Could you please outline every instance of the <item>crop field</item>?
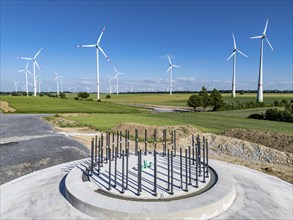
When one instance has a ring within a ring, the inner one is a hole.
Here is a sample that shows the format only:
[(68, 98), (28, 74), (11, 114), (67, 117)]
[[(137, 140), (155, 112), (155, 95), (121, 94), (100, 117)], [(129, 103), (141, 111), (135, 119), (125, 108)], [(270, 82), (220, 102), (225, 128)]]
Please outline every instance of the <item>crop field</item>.
[[(160, 105), (175, 106), (182, 107), (186, 107), (187, 99), (193, 94), (177, 94), (175, 93), (171, 96), (168, 94), (152, 93), (150, 94), (112, 94), (110, 99), (105, 99), (105, 95), (102, 95), (103, 102), (104, 101), (123, 103), (136, 103), (141, 104)], [(256, 94), (242, 94), (244, 95), (237, 94), (237, 97), (233, 98), (229, 94), (225, 93), (226, 94), (222, 94), (224, 101), (228, 103), (233, 101), (248, 102), (256, 102)], [(276, 100), (280, 101), (284, 99), (289, 100), (287, 101), (293, 100), (293, 94), (264, 94), (264, 102), (267, 104), (272, 104)]]
[(178, 113), (152, 113), (130, 114), (93, 114), (85, 116), (73, 116), (68, 119), (74, 120), (82, 124), (91, 126), (99, 130), (105, 131), (109, 129), (113, 129), (122, 123), (138, 123), (148, 125), (164, 126), (173, 125), (191, 125), (203, 132), (220, 133), (229, 128), (239, 128), (254, 129), (266, 131), (279, 132), (291, 134), (293, 135), (293, 124), (291, 123), (280, 122), (252, 119), (246, 118), (247, 114), (259, 113), (265, 110), (263, 109), (257, 109), (254, 111), (250, 111), (245, 114), (242, 114), (238, 111), (230, 111), (225, 114), (220, 114), (223, 112), (200, 112)]
[(1, 96), (1, 100), (9, 102), (10, 106), (16, 109), (16, 113), (137, 113), (142, 111), (135, 107), (116, 104), (117, 103), (103, 102), (89, 101), (75, 100), (72, 98), (65, 99), (48, 97), (45, 96), (41, 97), (9, 96)]

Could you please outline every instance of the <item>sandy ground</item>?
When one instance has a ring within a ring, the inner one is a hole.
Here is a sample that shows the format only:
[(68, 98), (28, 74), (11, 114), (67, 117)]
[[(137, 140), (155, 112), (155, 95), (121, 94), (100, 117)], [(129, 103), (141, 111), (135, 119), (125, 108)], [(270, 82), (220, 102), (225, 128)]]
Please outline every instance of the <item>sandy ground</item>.
[[(148, 129), (149, 132), (148, 137), (153, 136), (153, 131), (156, 127), (158, 135), (157, 149), (162, 149), (162, 133), (163, 129), (167, 129), (167, 145), (171, 147), (171, 131), (176, 129), (177, 144), (177, 148), (182, 147), (184, 148), (191, 144), (191, 135), (193, 134), (203, 136), (209, 139), (210, 158), (224, 161), (248, 167), (280, 178), (288, 182), (293, 183), (293, 155), (288, 147), (284, 148), (279, 146), (276, 141), (276, 134), (272, 135), (267, 133), (263, 134), (254, 132), (254, 136), (257, 141), (255, 143), (250, 139), (246, 138), (250, 135), (244, 135), (246, 131), (236, 132), (229, 132), (227, 136), (204, 133), (199, 133), (196, 129), (191, 126), (168, 126), (162, 127), (148, 126), (137, 124), (128, 123), (120, 125), (113, 130), (121, 130), (124, 136), (125, 129), (129, 129), (131, 138), (133, 139), (135, 129), (137, 128), (140, 139), (139, 147), (144, 148), (144, 143), (142, 139), (144, 136), (144, 130)], [(58, 123), (51, 122), (57, 131), (65, 135), (83, 143), (90, 149), (92, 139), (97, 135), (100, 137), (100, 133), (90, 128), (84, 127), (68, 127), (62, 128), (58, 126)], [(148, 145), (148, 149), (152, 150), (154, 145), (152, 141)], [(282, 138), (287, 138), (289, 144), (292, 137), (283, 135)], [(272, 142), (278, 145), (270, 144), (267, 146), (262, 144), (270, 143), (270, 135), (272, 139), (271, 142)], [(134, 147), (134, 140), (130, 141), (130, 146)], [(62, 117), (58, 117), (58, 122), (63, 121)], [(69, 121), (66, 121), (67, 124), (73, 124)], [(237, 138), (233, 137), (233, 133), (235, 133)], [(266, 137), (264, 138), (259, 138), (263, 135)], [(251, 130), (247, 132), (251, 135)], [(124, 146), (124, 137), (122, 142)], [(238, 134), (242, 132), (242, 136)], [(266, 141), (259, 141), (263, 139)]]
[(4, 112), (14, 112), (17, 110), (9, 106), (9, 103), (6, 101), (2, 101), (1, 99), (0, 104), (0, 109)]

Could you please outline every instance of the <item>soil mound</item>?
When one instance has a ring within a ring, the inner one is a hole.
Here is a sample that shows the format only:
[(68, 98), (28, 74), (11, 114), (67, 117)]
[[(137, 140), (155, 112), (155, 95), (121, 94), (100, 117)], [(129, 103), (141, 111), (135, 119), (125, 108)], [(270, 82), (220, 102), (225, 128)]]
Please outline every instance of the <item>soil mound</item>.
[(234, 128), (228, 130), (221, 134), (228, 137), (230, 137), (237, 138), (243, 140), (259, 144), (281, 151), (286, 152), (293, 153), (293, 135), (286, 134), (282, 133), (270, 132), (264, 131), (252, 130), (244, 129)]
[(0, 104), (0, 109), (4, 112), (14, 112), (17, 110), (9, 106), (9, 103), (6, 101), (2, 101), (1, 99)]

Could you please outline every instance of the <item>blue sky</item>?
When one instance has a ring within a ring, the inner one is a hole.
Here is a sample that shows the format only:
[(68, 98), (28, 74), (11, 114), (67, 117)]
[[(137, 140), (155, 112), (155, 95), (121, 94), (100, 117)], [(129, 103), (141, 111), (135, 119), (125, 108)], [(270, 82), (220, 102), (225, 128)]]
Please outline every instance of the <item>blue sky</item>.
[[(249, 56), (247, 58), (237, 55), (236, 89), (246, 89), (253, 90), (257, 88), (260, 41), (248, 39), (249, 37), (262, 34), (266, 21), (269, 17), (267, 36), (275, 50), (273, 52), (265, 42), (264, 53), (264, 89), (292, 89), (292, 1), (138, 1), (6, 1), (1, 0), (1, 91), (14, 91), (13, 80), (19, 81), (18, 90), (24, 85), (25, 74), (15, 72), (25, 68), (26, 62), (16, 58), (22, 56), (32, 57), (42, 46), (43, 50), (37, 59), (41, 69), (42, 91), (55, 90), (57, 84), (53, 81), (55, 70), (64, 77), (64, 90), (86, 91), (87, 86), (90, 91), (95, 91), (96, 61), (95, 48), (75, 48), (79, 44), (92, 44), (96, 42), (104, 25), (106, 29), (100, 44), (118, 70), (126, 74), (120, 77), (120, 91), (168, 90), (169, 76), (165, 73), (168, 67), (167, 52), (172, 57), (173, 63), (183, 68), (173, 70), (174, 90), (199, 90), (203, 85), (210, 89), (231, 89), (232, 71), (232, 60), (226, 61), (233, 49), (232, 31), (234, 32), (238, 48)], [(100, 66), (101, 92), (108, 92), (108, 86), (107, 74), (114, 75), (113, 69), (100, 52)]]

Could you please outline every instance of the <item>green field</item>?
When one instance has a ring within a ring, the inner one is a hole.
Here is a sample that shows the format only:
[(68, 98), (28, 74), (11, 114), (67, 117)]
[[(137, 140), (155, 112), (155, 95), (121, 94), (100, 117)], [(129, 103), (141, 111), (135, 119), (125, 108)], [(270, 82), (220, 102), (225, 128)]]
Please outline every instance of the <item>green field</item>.
[[(159, 94), (153, 93), (151, 94), (112, 94), (110, 99), (105, 99), (105, 95), (101, 96), (103, 101), (106, 101), (118, 103), (137, 103), (141, 104), (160, 105), (175, 106), (186, 107), (187, 99), (193, 94), (176, 94), (176, 93), (171, 96), (168, 94)], [(256, 94), (242, 94), (244, 95), (237, 94), (237, 98), (232, 98), (230, 94), (222, 94), (224, 101), (228, 103), (233, 101), (248, 102), (256, 102)], [(280, 101), (284, 99), (289, 100), (287, 101), (293, 100), (293, 94), (283, 93), (285, 94), (264, 94), (264, 102), (267, 104), (272, 104), (276, 100)], [(91, 97), (94, 98), (95, 94)]]
[[(88, 125), (100, 130), (105, 130), (112, 129), (123, 123), (129, 122), (150, 125), (166, 126), (167, 125), (191, 125), (204, 132), (219, 133), (230, 128), (242, 128), (281, 132), (293, 134), (293, 123), (278, 122), (252, 119), (246, 118), (251, 114), (264, 112), (266, 108), (261, 108), (241, 110), (212, 112), (167, 113), (149, 113), (142, 109), (135, 107), (118, 104), (121, 103), (129, 103), (174, 106), (184, 106), (190, 94), (174, 94), (172, 97), (167, 94), (124, 94), (114, 95), (109, 99), (105, 99), (105, 95), (102, 95), (102, 102), (74, 100), (75, 94), (68, 94), (66, 99), (47, 97), (48, 96), (38, 97), (10, 96), (0, 96), (1, 100), (9, 102), (11, 107), (17, 109), (17, 113), (92, 113), (94, 114), (79, 116), (73, 116), (69, 118), (83, 124)], [(275, 100), (281, 100), (283, 99), (292, 100), (292, 94), (265, 94), (264, 100), (270, 100), (271, 104)], [(232, 99), (228, 94), (224, 94), (224, 99), (226, 100), (252, 101), (255, 99), (255, 94), (251, 94), (239, 95), (237, 99)], [(91, 94), (91, 98), (95, 99), (95, 94)]]
[(68, 119), (75, 120), (82, 124), (88, 125), (102, 131), (115, 128), (122, 123), (138, 123), (148, 125), (166, 126), (171, 125), (191, 125), (203, 132), (219, 133), (230, 128), (239, 128), (254, 129), (266, 131), (279, 132), (291, 134), (293, 135), (293, 124), (291, 123), (268, 121), (263, 120), (249, 119), (245, 116), (256, 112), (260, 113), (266, 109), (256, 110), (254, 111), (250, 110), (245, 113), (241, 113), (238, 111), (230, 111), (225, 114), (221, 114), (221, 112), (201, 112), (179, 113), (152, 113), (130, 114), (94, 114), (86, 116), (73, 116)]
[(65, 99), (49, 97), (45, 96), (41, 97), (34, 97), (28, 96), (30, 97), (20, 96), (1, 96), (1, 100), (9, 102), (10, 106), (16, 109), (16, 113), (138, 113), (142, 111), (135, 107), (116, 104), (117, 103), (103, 102), (89, 101), (75, 100), (72, 98)]

